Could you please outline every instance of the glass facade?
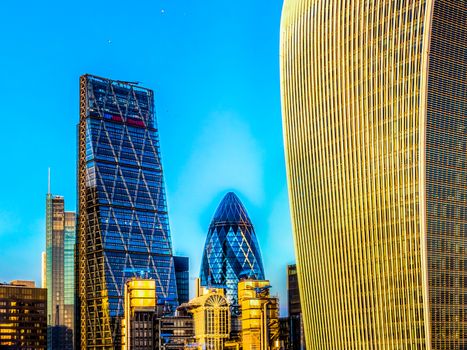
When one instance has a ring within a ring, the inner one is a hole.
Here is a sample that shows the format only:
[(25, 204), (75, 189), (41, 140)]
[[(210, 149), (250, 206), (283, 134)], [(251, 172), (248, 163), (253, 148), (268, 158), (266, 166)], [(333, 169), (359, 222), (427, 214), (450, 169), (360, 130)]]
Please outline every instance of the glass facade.
[(153, 92), (134, 84), (106, 79), (84, 74), (80, 79), (79, 167), (78, 172), (79, 177), (78, 196), (79, 200), (77, 266), (80, 337), (81, 346), (96, 349), (118, 347), (120, 343), (120, 320), (123, 314), (123, 295), (125, 280), (144, 272), (147, 278), (156, 280), (157, 301), (168, 309), (177, 306), (177, 293), (159, 143), (158, 134), (155, 124)]
[(75, 258), (74, 260), (76, 237), (76, 216), (75, 212), (65, 212), (64, 237), (64, 318), (62, 323), (66, 328), (66, 341), (67, 347), (62, 347), (62, 349), (73, 349), (73, 343), (74, 345), (73, 337), (75, 316), (74, 311), (75, 307), (74, 303), (75, 285)]
[(467, 103), (467, 5), (466, 1), (430, 0), (400, 1), (357, 1), (285, 0), (281, 28), (281, 73), (283, 120), (290, 202), (307, 347), (314, 349), (465, 349), (467, 342), (467, 255), (465, 249), (467, 206), (466, 192)]
[(75, 212), (65, 212), (65, 204), (64, 197), (60, 196), (56, 196), (48, 193), (46, 199), (46, 267), (45, 276), (48, 298), (48, 308), (47, 312), (48, 332), (48, 349), (73, 349), (74, 311), (74, 256), (75, 234)]
[(432, 336), (432, 349), (467, 349), (467, 152), (467, 2), (453, 0), (451, 1), (435, 1), (432, 11), (431, 38), (427, 92), (425, 168), (427, 258), (431, 332)]
[(179, 305), (180, 305), (189, 301), (189, 257), (174, 256), (174, 261), (176, 280), (177, 287), (178, 301)]
[(226, 297), (230, 304), (237, 305), (237, 294), (238, 284), (240, 277), (247, 278), (264, 279), (264, 270), (259, 246), (253, 226), (243, 205), (240, 200), (233, 192), (229, 192), (225, 196), (217, 209), (210, 225), (203, 253), (200, 277), (202, 286), (208, 287), (223, 288), (226, 292)]
[(48, 325), (56, 325), (58, 320), (63, 319), (64, 306), (64, 217), (65, 213), (64, 206), (64, 198), (60, 196), (54, 196), (49, 193), (46, 198), (46, 254), (47, 262), (46, 264), (48, 304), (47, 317)]

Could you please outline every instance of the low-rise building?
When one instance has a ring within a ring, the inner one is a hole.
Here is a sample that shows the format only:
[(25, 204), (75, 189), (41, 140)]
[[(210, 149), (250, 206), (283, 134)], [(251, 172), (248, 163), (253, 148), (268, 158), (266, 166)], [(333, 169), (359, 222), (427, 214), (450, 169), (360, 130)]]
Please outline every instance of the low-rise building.
[(47, 319), (46, 315), (47, 305), (47, 290), (42, 288), (35, 288), (35, 283), (30, 281), (13, 281), (9, 284), (0, 284), (0, 348), (45, 350), (47, 347)]
[(147, 279), (134, 278), (127, 281), (125, 285), (124, 298), (124, 318), (122, 321), (122, 350), (141, 350), (154, 349), (155, 345), (155, 333), (156, 303), (156, 287), (155, 280)]
[(194, 322), (192, 317), (187, 315), (180, 315), (178, 314), (174, 316), (166, 316), (158, 318), (156, 322), (156, 346), (158, 349), (171, 350), (183, 350), (186, 345), (194, 342)]
[(194, 326), (194, 343), (187, 346), (189, 348), (203, 350), (224, 350), (224, 343), (230, 338), (230, 327), (231, 323), (230, 306), (225, 296), (223, 289), (214, 289), (200, 288), (198, 294), (198, 296), (190, 301), (186, 307), (189, 313), (193, 314)]
[(241, 341), (243, 350), (257, 350), (280, 349), (279, 334), (279, 302), (278, 298), (270, 296), (270, 285), (268, 280), (259, 280), (247, 279), (239, 282), (238, 287), (238, 298), (241, 310), (242, 329), (241, 334)]

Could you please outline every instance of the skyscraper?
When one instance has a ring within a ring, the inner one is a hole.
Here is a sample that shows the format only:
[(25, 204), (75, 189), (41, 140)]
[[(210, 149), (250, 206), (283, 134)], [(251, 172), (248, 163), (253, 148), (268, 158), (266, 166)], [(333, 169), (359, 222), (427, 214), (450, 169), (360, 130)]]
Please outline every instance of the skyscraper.
[(155, 124), (153, 91), (128, 82), (116, 81), (84, 74), (80, 79), (80, 103), (78, 181), (78, 195), (79, 203), (77, 245), (77, 259), (78, 301), (81, 348), (100, 349), (120, 346), (120, 321), (123, 314), (124, 287), (126, 280), (143, 272), (147, 278), (156, 280), (157, 303), (174, 308), (177, 303), (177, 294), (162, 167), (159, 146), (158, 132)]
[(73, 349), (73, 335), (75, 327), (75, 317), (74, 313), (75, 309), (74, 301), (75, 289), (75, 259), (74, 261), (76, 238), (76, 216), (75, 212), (71, 212), (65, 211), (64, 224), (64, 273), (63, 277), (64, 281), (64, 315), (63, 324), (71, 331), (68, 331), (68, 338), (72, 337), (68, 343), (70, 349)]
[(240, 277), (248, 278), (249, 277), (262, 280), (264, 279), (264, 272), (259, 245), (256, 236), (252, 223), (243, 205), (240, 200), (233, 192), (229, 192), (224, 196), (215, 213), (210, 225), (203, 253), (200, 277), (202, 286), (209, 287), (222, 288), (226, 290), (226, 297), (230, 304), (237, 304), (237, 294), (238, 284)]
[(47, 290), (47, 298), (48, 348), (53, 350), (56, 349), (73, 349), (74, 311), (74, 255), (75, 233), (75, 212), (65, 212), (65, 204), (64, 197), (53, 195), (49, 192), (46, 197), (46, 252), (45, 256), (46, 264), (46, 274), (45, 279)]
[(47, 264), (46, 253), (44, 250), (41, 254), (41, 288), (46, 289), (47, 287), (46, 282), (47, 268)]
[(447, 0), (393, 1), (285, 0), (281, 27), (281, 71), (283, 122), (290, 202), (307, 347), (313, 349), (465, 349), (467, 342), (467, 257), (465, 244), (467, 211), (467, 2)]

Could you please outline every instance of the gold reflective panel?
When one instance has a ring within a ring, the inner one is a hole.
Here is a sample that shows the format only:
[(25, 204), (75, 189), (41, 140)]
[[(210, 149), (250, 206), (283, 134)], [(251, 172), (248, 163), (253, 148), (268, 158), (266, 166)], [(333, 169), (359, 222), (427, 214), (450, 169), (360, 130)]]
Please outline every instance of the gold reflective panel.
[(275, 350), (279, 349), (279, 309), (278, 298), (270, 296), (270, 290), (271, 286), (268, 280), (241, 280), (238, 284), (238, 300), (241, 311), (241, 340), (243, 350)]
[(467, 345), (467, 256), (465, 251), (467, 232), (467, 1), (401, 0), (382, 1), (368, 0), (284, 0), (281, 28), (281, 84), (284, 137), (290, 202), (307, 349), (465, 349)]

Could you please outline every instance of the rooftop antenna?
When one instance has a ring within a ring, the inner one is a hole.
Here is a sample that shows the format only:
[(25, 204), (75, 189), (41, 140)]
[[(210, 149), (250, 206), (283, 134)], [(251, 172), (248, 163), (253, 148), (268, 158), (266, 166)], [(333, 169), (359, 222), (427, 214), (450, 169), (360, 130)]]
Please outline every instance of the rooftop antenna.
[(51, 190), (51, 179), (50, 170), (50, 166), (48, 169), (48, 192), (46, 193), (50, 194)]

